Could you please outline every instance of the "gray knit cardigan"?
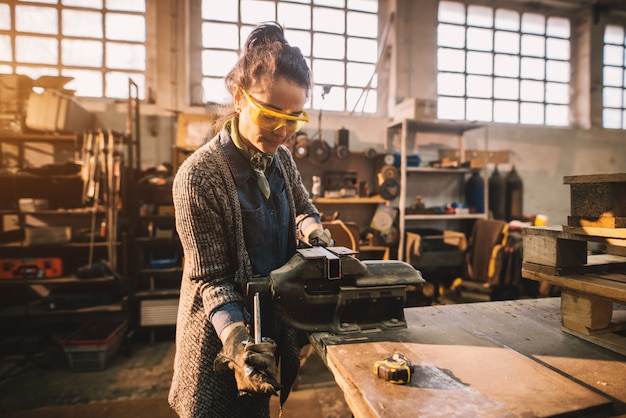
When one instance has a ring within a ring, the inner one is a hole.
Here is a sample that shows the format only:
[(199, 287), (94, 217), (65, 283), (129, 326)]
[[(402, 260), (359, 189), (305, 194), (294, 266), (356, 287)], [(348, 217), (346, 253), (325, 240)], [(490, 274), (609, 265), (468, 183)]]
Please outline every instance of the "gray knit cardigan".
[[(221, 348), (221, 343), (208, 317), (214, 309), (228, 302), (243, 302), (247, 280), (252, 276), (251, 263), (244, 243), (243, 222), (236, 187), (230, 167), (220, 144), (220, 138), (229, 134), (223, 130), (185, 160), (177, 172), (173, 185), (173, 199), (175, 208), (176, 226), (184, 252), (184, 266), (181, 284), (176, 333), (176, 349), (173, 378), (169, 396), (170, 406), (182, 417), (214, 417), (237, 416), (237, 394), (232, 374), (213, 372), (213, 360)], [(282, 145), (276, 152), (284, 178), (291, 214), (290, 231), (295, 249), (296, 232), (295, 219), (298, 214), (313, 214), (318, 213), (301, 181), (301, 177), (289, 150)], [(290, 338), (283, 338), (283, 344), (296, 344), (293, 332)], [(292, 354), (298, 347), (283, 347), (282, 352)]]

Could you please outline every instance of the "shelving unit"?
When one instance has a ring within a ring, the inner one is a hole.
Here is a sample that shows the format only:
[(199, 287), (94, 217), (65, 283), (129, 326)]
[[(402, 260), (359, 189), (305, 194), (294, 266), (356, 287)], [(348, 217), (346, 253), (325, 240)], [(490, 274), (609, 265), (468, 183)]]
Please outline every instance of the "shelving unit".
[[(398, 260), (404, 260), (405, 254), (407, 224), (425, 224), (430, 227), (433, 222), (439, 222), (463, 221), (487, 218), (487, 213), (452, 213), (435, 214), (427, 213), (413, 214), (407, 213), (409, 191), (420, 196), (426, 200), (430, 199), (438, 204), (442, 204), (447, 201), (465, 202), (464, 187), (467, 175), (473, 171), (469, 168), (434, 168), (420, 166), (416, 167), (408, 166), (409, 146), (416, 150), (420, 144), (418, 137), (423, 134), (451, 137), (456, 140), (456, 144), (462, 163), (465, 153), (465, 134), (470, 131), (483, 128), (482, 126), (474, 123), (458, 122), (423, 121), (418, 120), (406, 119), (389, 124), (386, 147), (388, 152), (400, 152), (399, 178), (400, 190), (397, 200), (399, 229), (398, 252)], [(483, 177), (485, 184), (485, 197), (484, 207), (487, 208), (487, 180), (484, 172)], [(415, 141), (411, 142), (410, 134), (415, 134)], [(485, 152), (487, 147), (485, 137)]]
[[(20, 169), (25, 168), (25, 155), (28, 144), (36, 143), (59, 144), (68, 144), (75, 149), (78, 139), (78, 135), (64, 134), (28, 133), (0, 133), (0, 140), (0, 168), (16, 168)], [(8, 157), (14, 155), (16, 161), (14, 166), (8, 164)], [(9, 149), (5, 144), (15, 148), (17, 153), (12, 154)]]

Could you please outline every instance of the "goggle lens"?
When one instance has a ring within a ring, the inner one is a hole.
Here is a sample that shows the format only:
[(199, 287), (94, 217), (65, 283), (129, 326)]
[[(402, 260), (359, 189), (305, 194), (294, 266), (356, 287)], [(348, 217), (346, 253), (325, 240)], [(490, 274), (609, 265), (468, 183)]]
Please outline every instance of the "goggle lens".
[(301, 129), (309, 120), (308, 114), (303, 110), (301, 116), (295, 116), (281, 113), (265, 107), (260, 104), (244, 90), (242, 89), (244, 95), (250, 104), (250, 116), (253, 122), (262, 129), (271, 131), (275, 131), (285, 126), (288, 132), (295, 132)]

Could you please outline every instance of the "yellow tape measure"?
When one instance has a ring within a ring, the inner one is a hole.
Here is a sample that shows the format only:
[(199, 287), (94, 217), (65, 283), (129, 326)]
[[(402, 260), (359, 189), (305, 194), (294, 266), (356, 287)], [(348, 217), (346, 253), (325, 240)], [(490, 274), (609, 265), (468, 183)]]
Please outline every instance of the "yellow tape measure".
[(407, 384), (410, 380), (413, 367), (410, 361), (401, 353), (395, 353), (383, 360), (377, 361), (374, 364), (374, 374), (386, 381), (396, 384)]

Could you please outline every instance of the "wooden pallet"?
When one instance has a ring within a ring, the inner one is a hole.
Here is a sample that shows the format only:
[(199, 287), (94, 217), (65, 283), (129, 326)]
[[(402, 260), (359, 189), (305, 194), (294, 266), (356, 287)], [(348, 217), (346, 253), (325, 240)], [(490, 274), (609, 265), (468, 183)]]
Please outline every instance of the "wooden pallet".
[(522, 277), (529, 279), (552, 284), (561, 288), (561, 311), (562, 329), (566, 332), (622, 354), (626, 355), (626, 338), (618, 333), (626, 328), (626, 298), (626, 257), (614, 254), (587, 255), (587, 242), (606, 242), (611, 239), (611, 246), (618, 248), (626, 247), (626, 239), (620, 237), (624, 231), (602, 227), (602, 234), (591, 235), (588, 230), (584, 231), (565, 227), (552, 226), (550, 227), (529, 227), (524, 229), (523, 237), (524, 259), (522, 266)]

